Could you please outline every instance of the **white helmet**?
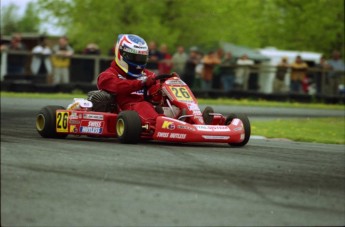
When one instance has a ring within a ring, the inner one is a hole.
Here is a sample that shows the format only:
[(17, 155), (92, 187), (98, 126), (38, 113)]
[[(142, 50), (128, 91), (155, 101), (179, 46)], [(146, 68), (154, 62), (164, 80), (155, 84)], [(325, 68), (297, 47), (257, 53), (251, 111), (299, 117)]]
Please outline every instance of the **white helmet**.
[(126, 73), (131, 76), (137, 78), (141, 76), (144, 69), (147, 63), (149, 53), (147, 44), (144, 39), (136, 35), (128, 34), (120, 34), (118, 38), (115, 48), (115, 61), (118, 66)]

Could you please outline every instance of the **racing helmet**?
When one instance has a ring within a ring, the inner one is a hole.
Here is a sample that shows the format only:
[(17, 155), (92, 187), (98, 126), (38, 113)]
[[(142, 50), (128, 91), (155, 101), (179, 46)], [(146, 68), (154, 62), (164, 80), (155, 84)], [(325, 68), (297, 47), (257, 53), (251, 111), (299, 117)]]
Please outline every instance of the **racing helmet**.
[(116, 43), (115, 50), (115, 61), (118, 66), (126, 73), (132, 77), (137, 78), (142, 76), (142, 72), (147, 64), (149, 51), (147, 44), (144, 39), (136, 35), (130, 34), (120, 34)]

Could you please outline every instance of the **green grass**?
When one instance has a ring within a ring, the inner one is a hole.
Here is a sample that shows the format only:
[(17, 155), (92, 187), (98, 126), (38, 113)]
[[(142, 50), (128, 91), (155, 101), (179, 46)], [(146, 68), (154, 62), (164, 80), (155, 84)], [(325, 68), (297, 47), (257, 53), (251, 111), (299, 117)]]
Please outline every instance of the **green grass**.
[(251, 122), (252, 128), (252, 135), (261, 135), (270, 138), (285, 138), (290, 139), (296, 141), (311, 142), (324, 143), (341, 144), (345, 144), (345, 119), (341, 117), (337, 118), (318, 118), (292, 119), (284, 120), (280, 119), (269, 121), (255, 121)]
[[(345, 106), (341, 104), (334, 104), (312, 103), (299, 103), (267, 101), (263, 100), (258, 100), (240, 99), (242, 100), (221, 98), (219, 99), (198, 99), (199, 104), (212, 105), (233, 105), (242, 106), (265, 107), (270, 107), (275, 108), (279, 107), (290, 108), (301, 108), (322, 109), (329, 109), (344, 110)], [(81, 92), (76, 90), (73, 94), (61, 93), (25, 93), (5, 92), (1, 92), (1, 97), (26, 98), (34, 98), (41, 99), (39, 98), (52, 99), (72, 99), (78, 97), (86, 97), (86, 95)]]

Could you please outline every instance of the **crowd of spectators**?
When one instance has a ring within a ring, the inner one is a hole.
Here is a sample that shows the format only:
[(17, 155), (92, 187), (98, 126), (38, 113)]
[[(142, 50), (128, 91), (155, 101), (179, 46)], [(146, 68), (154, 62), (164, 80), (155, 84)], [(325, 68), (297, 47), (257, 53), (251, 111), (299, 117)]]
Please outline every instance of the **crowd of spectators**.
[[(178, 73), (184, 82), (192, 88), (206, 90), (216, 89), (228, 92), (235, 90), (246, 90), (250, 89), (249, 83), (252, 73), (258, 73), (259, 64), (245, 54), (236, 59), (231, 52), (227, 52), (220, 48), (203, 53), (197, 46), (190, 47), (187, 52), (182, 44), (177, 47), (174, 53), (169, 53), (169, 47), (163, 43), (158, 47), (156, 42), (152, 41), (148, 43), (149, 49), (149, 59), (146, 67), (157, 74), (166, 74), (174, 72)], [(276, 72), (272, 86), (273, 93), (310, 93), (314, 89), (316, 94), (325, 94), (336, 95), (338, 92), (338, 86), (345, 70), (344, 62), (341, 58), (339, 51), (334, 51), (328, 60), (323, 55), (318, 63), (311, 68), (299, 55), (291, 63), (287, 57), (283, 57), (273, 70)], [(65, 84), (70, 82), (69, 70), (74, 50), (69, 44), (68, 38), (65, 36), (60, 37), (57, 44), (51, 47), (47, 43), (46, 37), (41, 36), (38, 41), (38, 44), (31, 49), (32, 55), (30, 68), (33, 75), (46, 75), (48, 83), (53, 84)], [(20, 55), (9, 55), (10, 63), (7, 70), (8, 74), (22, 74), (24, 71), (24, 58)], [(28, 51), (27, 47), (22, 43), (20, 34), (14, 34), (9, 44), (1, 46), (1, 51), (7, 50), (14, 51)], [(96, 43), (90, 43), (79, 53), (85, 55), (101, 55), (100, 49)], [(109, 50), (109, 56), (114, 56), (113, 48)], [(92, 65), (88, 64), (91, 70)], [(290, 81), (287, 81), (288, 74)]]

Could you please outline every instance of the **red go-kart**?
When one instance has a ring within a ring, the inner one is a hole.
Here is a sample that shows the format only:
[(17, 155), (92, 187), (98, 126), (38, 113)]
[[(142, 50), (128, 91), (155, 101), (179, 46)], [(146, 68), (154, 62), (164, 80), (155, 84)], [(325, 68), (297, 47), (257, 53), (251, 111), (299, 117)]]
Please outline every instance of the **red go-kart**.
[(249, 140), (251, 131), (250, 127), (250, 123), (246, 115), (242, 114), (231, 114), (226, 117), (219, 113), (215, 113), (211, 107), (206, 107), (202, 113), (200, 110), (197, 101), (190, 89), (176, 74), (158, 75), (155, 79), (160, 81), (160, 85), (155, 94), (161, 97), (159, 103), (152, 102), (152, 95), (148, 94), (147, 89), (144, 89), (144, 97), (154, 105), (159, 115), (156, 119), (154, 124), (146, 122), (134, 111), (123, 111), (118, 107), (114, 101), (114, 96), (104, 91), (96, 91), (88, 92), (88, 99), (77, 99), (66, 109), (60, 106), (47, 106), (41, 109), (37, 115), (36, 120), (36, 128), (39, 134), (45, 138), (64, 138), (68, 135), (99, 137), (117, 137), (121, 143), (137, 143), (143, 140), (151, 140), (186, 143), (187, 142), (204, 142), (227, 143), (233, 146), (244, 146)]

